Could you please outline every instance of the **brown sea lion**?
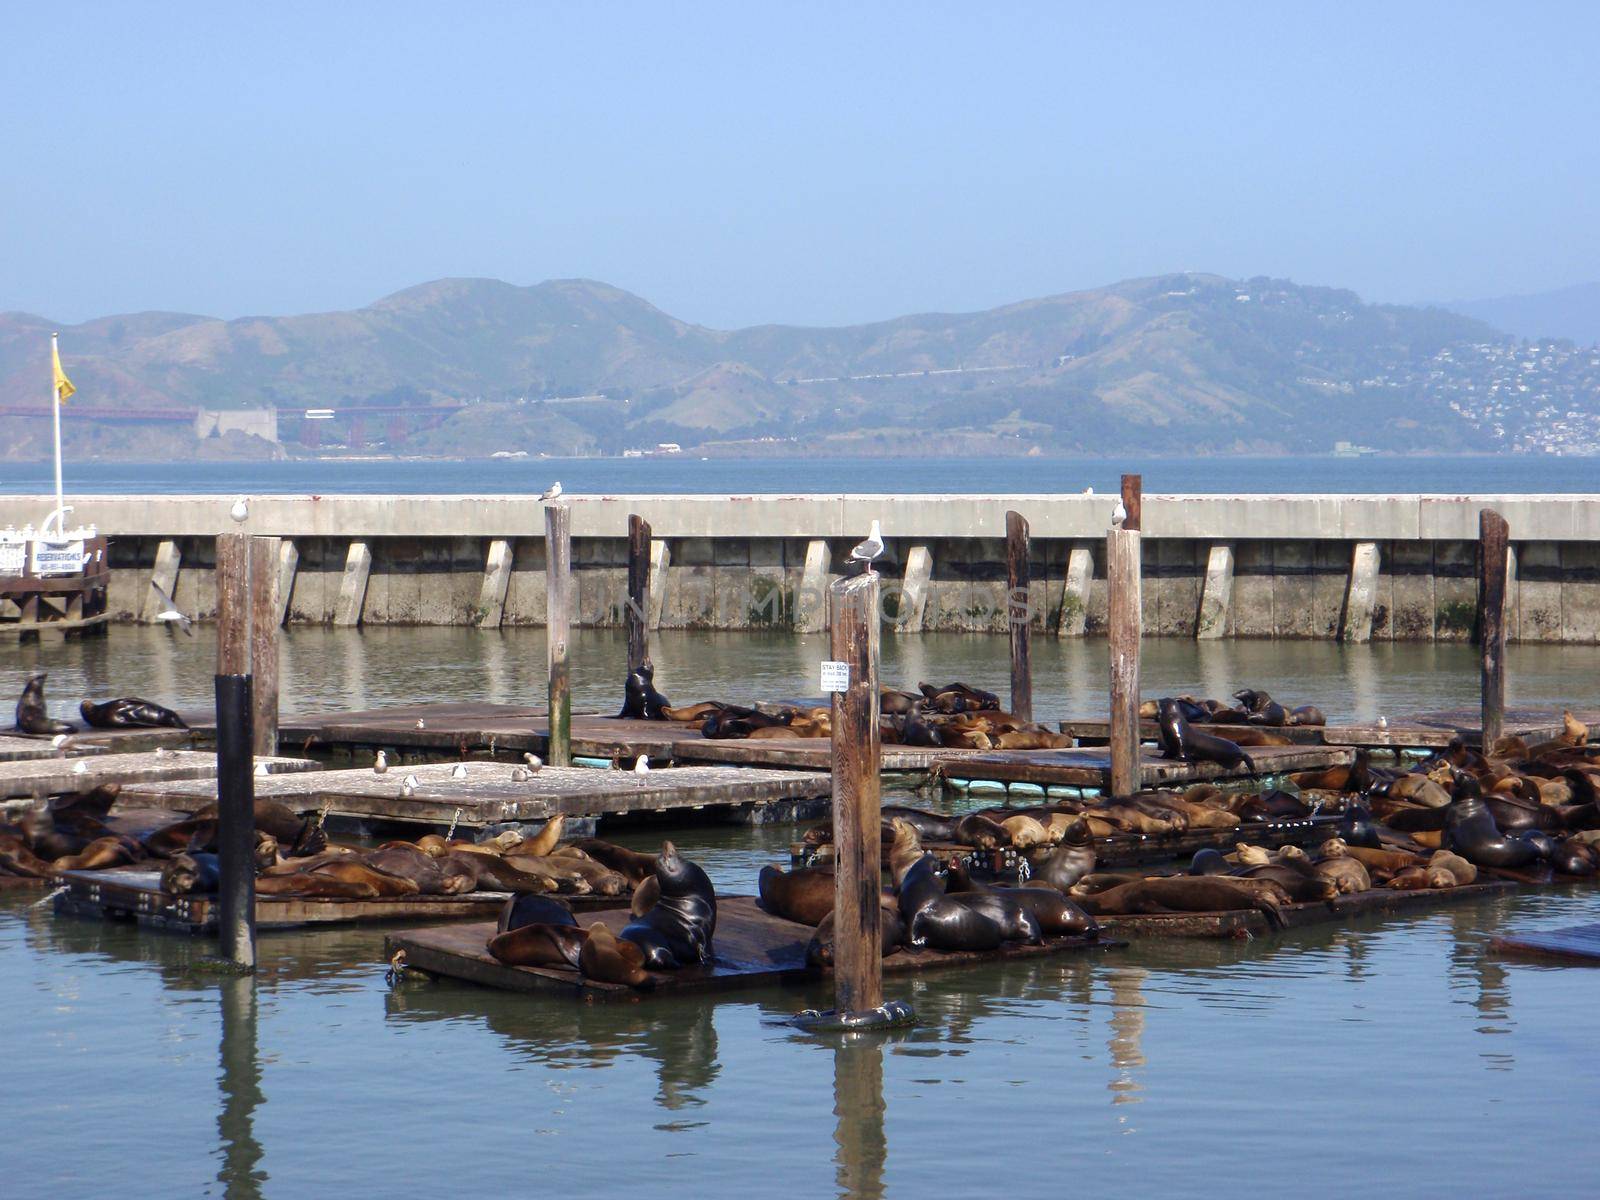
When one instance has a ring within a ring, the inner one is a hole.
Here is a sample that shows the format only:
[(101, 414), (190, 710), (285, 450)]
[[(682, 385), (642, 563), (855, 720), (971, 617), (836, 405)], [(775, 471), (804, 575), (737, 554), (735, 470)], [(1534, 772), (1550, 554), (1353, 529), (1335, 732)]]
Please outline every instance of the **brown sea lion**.
[(631, 892), (632, 884), (625, 876), (590, 858), (581, 851), (571, 847), (559, 847), (545, 861), (559, 862), (576, 870), (588, 883), (592, 894), (602, 896), (619, 896)]
[(1008, 731), (1000, 733), (994, 740), (995, 747), (1004, 750), (1032, 750), (1070, 748), (1075, 740), (1069, 735), (1057, 733), (1026, 731)]
[(759, 875), (758, 886), (760, 907), (772, 915), (813, 927), (817, 926), (834, 908), (836, 885), (834, 871), (815, 868), (798, 868), (785, 872), (774, 866), (763, 866)]
[(893, 817), (890, 823), (895, 835), (888, 849), (887, 855), (891, 881), (894, 886), (898, 887), (906, 871), (921, 858), (923, 851), (918, 831), (910, 822), (900, 817)]
[(1438, 850), (1430, 857), (1426, 865), (1430, 870), (1440, 868), (1449, 871), (1458, 885), (1468, 885), (1476, 882), (1478, 870), (1475, 865), (1458, 855), (1446, 850)]
[(497, 961), (515, 966), (569, 968), (581, 971), (582, 952), (590, 935), (574, 925), (531, 923), (495, 935), (488, 940), (487, 950)]
[[(906, 927), (898, 907), (897, 897), (891, 892), (880, 892), (880, 948), (882, 957), (888, 957), (900, 951), (905, 943)], [(834, 912), (831, 908), (819, 923), (806, 949), (806, 963), (814, 969), (829, 969), (833, 966), (835, 949)]]
[(598, 862), (623, 876), (632, 886), (654, 874), (655, 855), (635, 851), (613, 843), (594, 838), (582, 838), (572, 844)]
[(533, 838), (525, 840), (517, 849), (517, 853), (534, 857), (546, 856), (558, 845), (565, 818), (562, 814), (558, 814), (550, 818), (547, 822)]
[(1395, 873), (1386, 886), (1392, 890), (1426, 890), (1434, 886), (1430, 881), (1428, 869), (1420, 866), (1412, 866)]
[(653, 981), (644, 968), (644, 951), (634, 943), (618, 938), (602, 923), (597, 921), (590, 926), (579, 953), (579, 971), (586, 978), (643, 989), (653, 986)]
[[(348, 858), (319, 865), (307, 874), (350, 884), (363, 884), (371, 887), (375, 895), (382, 898), (413, 896), (419, 894), (420, 888), (412, 880), (381, 871), (353, 858)], [(295, 876), (277, 876), (278, 879), (291, 879)]]
[(13, 835), (0, 835), (0, 870), (9, 874), (38, 879), (53, 879), (59, 877), (59, 870), (53, 864), (38, 857), (22, 839)]
[(1009, 833), (1003, 826), (989, 818), (976, 814), (970, 814), (961, 819), (956, 825), (954, 831), (954, 840), (961, 844), (980, 849), (994, 849), (1009, 843)]
[(27, 679), (15, 710), (15, 726), (19, 731), (29, 734), (42, 736), (75, 732), (71, 724), (53, 720), (48, 716), (44, 693), (45, 672), (34, 672)]
[(464, 856), (488, 864), (499, 863), (524, 875), (542, 876), (554, 883), (557, 891), (586, 896), (592, 889), (585, 873), (574, 860), (518, 854), (499, 858), (492, 856)]
[(59, 870), (100, 870), (137, 861), (138, 857), (126, 839), (115, 836), (99, 838), (87, 845), (81, 853), (57, 859), (54, 864)]
[(338, 899), (373, 899), (379, 896), (379, 889), (375, 884), (356, 878), (347, 879), (318, 873), (301, 872), (267, 877), (258, 877), (256, 887), (257, 895), (281, 895), (311, 898)]
[(1279, 899), (1267, 892), (1242, 885), (1242, 881), (1223, 876), (1180, 876), (1176, 877), (1140, 879), (1084, 898), (1079, 903), (1093, 915), (1122, 915), (1249, 910), (1260, 911), (1273, 928), (1283, 928), (1285, 923)]
[(1050, 843), (1055, 840), (1048, 829), (1038, 820), (1031, 816), (1020, 814), (998, 822), (1006, 832), (1011, 846), (1021, 850)]
[(220, 882), (220, 866), (216, 856), (208, 853), (178, 854), (163, 865), (159, 878), (162, 892), (174, 895), (215, 894)]
[(1354, 894), (1372, 889), (1372, 879), (1365, 866), (1357, 859), (1345, 856), (1321, 859), (1313, 868), (1319, 877), (1332, 883), (1339, 894)]
[(58, 821), (75, 816), (87, 816), (103, 820), (120, 795), (122, 788), (120, 783), (111, 782), (99, 784), (89, 790), (56, 797), (50, 802), (49, 809), (52, 820)]
[(414, 847), (391, 846), (368, 852), (363, 857), (366, 865), (386, 874), (397, 876), (411, 881), (422, 895), (459, 894), (475, 887), (475, 876), (454, 872), (447, 877), (440, 865), (441, 861)]

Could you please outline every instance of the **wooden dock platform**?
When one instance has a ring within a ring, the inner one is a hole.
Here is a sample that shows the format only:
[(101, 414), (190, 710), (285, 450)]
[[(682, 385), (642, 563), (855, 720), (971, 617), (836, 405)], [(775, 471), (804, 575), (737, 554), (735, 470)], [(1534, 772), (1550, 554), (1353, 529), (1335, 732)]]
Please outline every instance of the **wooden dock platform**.
[[(814, 931), (810, 927), (775, 917), (760, 909), (752, 896), (719, 896), (714, 963), (711, 967), (652, 973), (657, 987), (647, 991), (587, 980), (573, 970), (506, 966), (489, 955), (485, 946), (494, 924), (456, 924), (432, 929), (399, 931), (385, 937), (386, 956), (404, 949), (408, 968), (506, 990), (564, 995), (583, 1000), (635, 999), (670, 994), (718, 992), (770, 985), (810, 983), (821, 977), (804, 963), (805, 949)], [(904, 950), (883, 960), (884, 975), (1121, 947), (1123, 942), (1055, 937), (1038, 946), (1010, 945), (993, 952), (944, 953)], [(598, 919), (617, 932), (630, 920), (627, 907), (597, 911), (591, 918), (579, 917), (581, 925)]]
[[(508, 823), (541, 822), (552, 816), (583, 817), (713, 809), (732, 819), (759, 823), (770, 820), (802, 819), (825, 812), (831, 791), (831, 777), (821, 774), (710, 766), (653, 769), (643, 774), (620, 770), (545, 767), (522, 783), (511, 778), (519, 766), (509, 763), (474, 761), (465, 764), (466, 778), (454, 779), (455, 763), (393, 767), (381, 776), (369, 768), (256, 778), (256, 796), (278, 799), (300, 813), (326, 809), (329, 816), (439, 826), (459, 825), (473, 830)], [(118, 804), (191, 812), (216, 801), (216, 783), (213, 779), (125, 787)], [(406, 775), (414, 775), (418, 785), (410, 797), (400, 795)]]
[[(115, 920), (131, 919), (158, 929), (195, 934), (216, 932), (219, 904), (216, 896), (176, 895), (161, 891), (159, 871), (143, 866), (97, 871), (68, 871), (61, 878), (66, 890), (56, 897), (55, 908), (59, 914)], [(256, 925), (261, 930), (293, 928), (313, 924), (431, 919), (472, 919), (493, 921), (507, 897), (507, 893), (475, 892), (462, 895), (394, 897), (362, 900), (271, 896), (256, 897)]]
[[(1461, 736), (1474, 745), (1481, 741), (1480, 714), (1475, 710), (1462, 709), (1400, 715), (1381, 726), (1376, 723), (1344, 723), (1321, 726), (1265, 727), (1209, 724), (1195, 727), (1227, 739), (1262, 731), (1284, 736), (1297, 745), (1399, 750), (1403, 749), (1432, 750), (1446, 747), (1454, 737)], [(1519, 735), (1533, 742), (1556, 737), (1563, 729), (1561, 714), (1547, 710), (1515, 709), (1506, 712), (1506, 733)], [(1098, 718), (1071, 718), (1058, 722), (1058, 730), (1075, 738), (1082, 745), (1105, 745), (1109, 737), (1109, 719)], [(1159, 727), (1154, 719), (1140, 722), (1140, 740), (1159, 743)]]
[[(1326, 901), (1282, 905), (1286, 930), (1364, 916), (1410, 912), (1502, 894), (1517, 888), (1515, 883), (1495, 881), (1442, 889), (1407, 891), (1375, 889)], [(1263, 936), (1274, 932), (1263, 913), (1253, 910), (1239, 910), (1216, 913), (1179, 913), (1096, 917), (1108, 934), (1128, 938), (1161, 937), (1190, 938), (1239, 938)]]
[[(1107, 788), (1110, 783), (1110, 756), (1107, 748), (1084, 747), (1060, 750), (972, 752), (940, 763), (942, 775), (954, 779), (1097, 788)], [(1252, 778), (1243, 765), (1229, 770), (1213, 762), (1192, 763), (1163, 758), (1158, 750), (1141, 746), (1140, 786), (1150, 788), (1211, 781)], [(1248, 747), (1262, 777), (1295, 771), (1325, 768), (1353, 761), (1353, 749), (1322, 746)]]
[(1549, 930), (1497, 936), (1490, 941), (1489, 949), (1496, 953), (1574, 963), (1600, 963), (1600, 922)]
[(86, 730), (69, 734), (68, 739), (59, 749), (54, 746), (50, 737), (9, 732), (0, 735), (0, 763), (54, 758), (73, 758), (99, 754), (135, 752), (160, 748), (181, 748), (192, 744), (192, 735), (186, 730), (164, 729), (147, 729)]
[[(186, 750), (137, 752), (139, 753), (109, 753), (77, 758), (59, 758), (0, 762), (0, 799), (33, 798), (75, 792), (108, 783), (132, 784), (145, 782), (214, 779), (217, 769), (215, 753)], [(299, 758), (263, 757), (255, 759), (258, 767), (264, 765), (272, 775), (321, 771), (321, 764)], [(258, 786), (267, 782), (267, 776), (256, 780)]]

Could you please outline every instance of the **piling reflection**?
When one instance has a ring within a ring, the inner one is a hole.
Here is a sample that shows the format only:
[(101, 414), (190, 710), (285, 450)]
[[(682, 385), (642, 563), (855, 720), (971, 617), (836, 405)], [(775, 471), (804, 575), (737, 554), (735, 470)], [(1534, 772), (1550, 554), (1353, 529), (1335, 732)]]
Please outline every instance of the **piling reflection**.
[[(1483, 1043), (1479, 1055), (1488, 1070), (1509, 1071), (1516, 1067), (1509, 1037), (1516, 1023), (1512, 1018), (1508, 971), (1503, 961), (1485, 952), (1483, 912), (1469, 909), (1454, 909), (1447, 914), (1452, 936), (1449, 954), (1449, 979), (1453, 1002), (1470, 1004), (1479, 1018), (1473, 1032), (1497, 1040)], [(1503, 927), (1505, 912), (1510, 906), (1499, 902), (1493, 927)]]
[(366, 639), (356, 630), (353, 635), (338, 639), (342, 669), (343, 693), (349, 708), (357, 711), (369, 708), (366, 679)]
[(1143, 1088), (1136, 1070), (1145, 1066), (1146, 1060), (1142, 1047), (1146, 1005), (1143, 988), (1148, 972), (1140, 967), (1125, 967), (1106, 971), (1106, 981), (1111, 993), (1110, 1036), (1108, 1046), (1112, 1075), (1107, 1086), (1112, 1093), (1112, 1105), (1139, 1104)]
[(260, 1166), (263, 1151), (254, 1129), (256, 1109), (266, 1100), (261, 1085), (262, 1076), (257, 1050), (257, 1005), (255, 980), (247, 975), (222, 979), (220, 986), (221, 1032), (221, 1101), (217, 1122), (220, 1141), (218, 1179), (228, 1200), (257, 1200), (267, 1176)]
[(883, 1047), (881, 1034), (844, 1035), (834, 1049), (835, 1178), (839, 1196), (875, 1200), (883, 1195), (883, 1179), (887, 1150), (883, 1077)]

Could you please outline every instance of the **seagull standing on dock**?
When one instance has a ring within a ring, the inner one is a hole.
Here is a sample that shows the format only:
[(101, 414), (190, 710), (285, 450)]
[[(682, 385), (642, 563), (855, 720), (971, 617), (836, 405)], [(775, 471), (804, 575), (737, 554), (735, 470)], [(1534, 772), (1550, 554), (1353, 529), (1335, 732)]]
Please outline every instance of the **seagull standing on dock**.
[(415, 774), (409, 774), (403, 779), (400, 793), (402, 797), (409, 797), (413, 795), (416, 789), (418, 782)]
[(373, 770), (375, 774), (381, 775), (386, 773), (388, 769), (388, 764), (385, 751), (381, 749), (376, 754)]
[(525, 752), (523, 757), (531, 773), (537, 773), (544, 765), (542, 759), (530, 752)]
[(884, 544), (879, 520), (874, 518), (867, 538), (860, 542), (850, 551), (848, 562), (861, 564), (863, 574), (871, 571), (873, 562), (884, 553)]
[(174, 625), (192, 638), (192, 619), (178, 609), (170, 596), (157, 584), (152, 580), (150, 585), (156, 593), (159, 603), (159, 610), (155, 616), (155, 620), (165, 624), (170, 628)]
[(467, 766), (463, 763), (458, 763), (453, 769), (451, 773), (453, 779), (461, 780), (467, 778)]
[(1121, 528), (1126, 520), (1128, 515), (1126, 508), (1120, 497), (1116, 502), (1111, 515), (1111, 523), (1114, 528)]
[(245, 498), (239, 497), (230, 508), (229, 515), (234, 521), (242, 524), (248, 518), (249, 510)]
[(640, 775), (648, 773), (650, 770), (649, 760), (646, 754), (639, 755), (633, 768), (633, 772)]
[(54, 736), (51, 740), (51, 746), (55, 749), (60, 749), (65, 746), (69, 739), (69, 735), (62, 733)]
[(555, 501), (561, 497), (562, 493), (562, 486), (560, 482), (556, 481), (544, 492), (540, 495), (540, 501), (544, 503), (550, 503)]

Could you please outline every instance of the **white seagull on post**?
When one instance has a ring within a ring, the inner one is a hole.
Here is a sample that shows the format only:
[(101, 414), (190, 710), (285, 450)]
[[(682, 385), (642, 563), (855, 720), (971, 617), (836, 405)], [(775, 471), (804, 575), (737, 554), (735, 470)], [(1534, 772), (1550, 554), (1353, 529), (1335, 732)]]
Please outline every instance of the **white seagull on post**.
[(192, 637), (192, 619), (177, 608), (171, 597), (157, 584), (152, 580), (150, 585), (156, 593), (159, 601), (159, 610), (155, 616), (155, 620), (170, 626), (174, 624), (186, 634)]
[(388, 769), (388, 765), (386, 753), (383, 749), (377, 751), (373, 768), (375, 774), (385, 774)]
[(1116, 502), (1111, 515), (1111, 525), (1116, 528), (1121, 528), (1126, 520), (1128, 515), (1126, 508), (1120, 497)]
[(854, 547), (850, 553), (848, 562), (862, 564), (863, 573), (871, 571), (873, 562), (884, 553), (884, 544), (879, 520), (873, 519), (868, 537)]
[(246, 500), (242, 497), (234, 502), (229, 511), (229, 515), (235, 522), (242, 523), (247, 519), (249, 510)]
[(555, 502), (562, 494), (562, 486), (560, 482), (556, 481), (539, 497), (540, 501), (546, 503)]

